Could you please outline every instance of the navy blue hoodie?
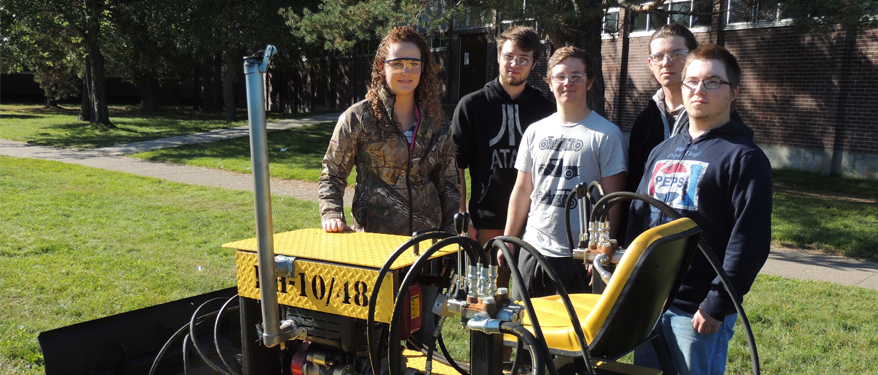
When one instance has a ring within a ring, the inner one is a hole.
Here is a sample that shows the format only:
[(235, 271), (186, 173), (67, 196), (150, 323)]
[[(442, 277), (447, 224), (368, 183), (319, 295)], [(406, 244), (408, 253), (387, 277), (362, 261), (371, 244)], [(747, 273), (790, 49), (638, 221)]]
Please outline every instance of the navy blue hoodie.
[(494, 79), (479, 90), (464, 96), (457, 105), (452, 122), (453, 139), (455, 144), (457, 165), (461, 169), (470, 168), (471, 184), (471, 194), (469, 202), (469, 211), (474, 226), (479, 229), (505, 229), (509, 197), (516, 180), (518, 171), (514, 167), (522, 135), (529, 125), (554, 113), (556, 109), (555, 105), (543, 96), (540, 90), (527, 84), (521, 95), (513, 100), (499, 83), (499, 79)]
[[(702, 235), (721, 262), (740, 299), (748, 292), (768, 256), (771, 237), (772, 188), (770, 163), (762, 151), (753, 141), (753, 130), (739, 122), (731, 121), (724, 125), (710, 130), (692, 141), (687, 130), (659, 144), (649, 155), (644, 175), (637, 189), (637, 193), (648, 195), (666, 203), (686, 217), (693, 219), (703, 230)], [(695, 313), (699, 306), (712, 317), (719, 320), (736, 311), (719, 278), (703, 255), (698, 251), (673, 304), (685, 312)], [(629, 242), (644, 230), (671, 221), (666, 215), (642, 201), (635, 201), (631, 204), (628, 231)]]

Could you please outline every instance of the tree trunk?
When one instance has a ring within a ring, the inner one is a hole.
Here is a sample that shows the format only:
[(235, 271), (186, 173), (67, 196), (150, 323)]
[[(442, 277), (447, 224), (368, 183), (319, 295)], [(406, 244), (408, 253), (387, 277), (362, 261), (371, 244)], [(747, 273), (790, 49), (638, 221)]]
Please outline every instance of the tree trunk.
[(202, 76), (201, 83), (201, 110), (204, 112), (210, 112), (213, 107), (212, 102), (213, 96), (212, 83), (213, 71), (211, 62), (211, 58), (205, 56), (202, 60), (202, 67), (201, 72)]
[(234, 87), (234, 83), (239, 71), (243, 69), (242, 55), (237, 48), (228, 47), (223, 55), (223, 98), (225, 109), (226, 122), (233, 122), (237, 121)]
[(102, 132), (111, 129), (116, 128), (109, 119), (109, 113), (106, 98), (104, 79), (105, 79), (104, 58), (97, 43), (97, 38), (100, 32), (98, 20), (100, 16), (101, 10), (96, 0), (85, 0), (85, 7), (86, 17), (85, 28), (81, 34), (82, 40), (86, 50), (89, 70), (88, 78), (91, 107), (94, 108), (91, 122), (94, 129)]
[(158, 84), (154, 78), (148, 76), (144, 76), (141, 80), (141, 89), (142, 105), (141, 109), (144, 111), (152, 111), (158, 108), (158, 102), (156, 92)]
[(595, 20), (585, 20), (586, 31), (581, 37), (581, 45), (586, 51), (591, 59), (592, 68), (595, 76), (593, 86), (589, 93), (588, 104), (589, 108), (606, 118), (607, 116), (605, 109), (605, 82), (602, 70), (602, 51), (601, 28), (602, 21), (600, 18)]
[(212, 64), (213, 80), (211, 88), (212, 101), (211, 99), (212, 106), (211, 111), (214, 112), (220, 112), (223, 108), (223, 99), (222, 76), (222, 54), (218, 52), (214, 54), (214, 58)]
[(94, 111), (94, 115), (92, 119), (92, 128), (101, 132), (116, 128), (114, 124), (110, 121), (107, 100), (106, 102), (104, 59), (97, 44), (89, 38), (84, 38), (87, 54), (91, 66), (90, 79), (90, 98)]
[(192, 103), (193, 109), (197, 111), (200, 107), (199, 105), (200, 101), (199, 94), (200, 90), (200, 85), (199, 78), (200, 74), (199, 70), (197, 66), (193, 70), (193, 79), (192, 83), (193, 95)]
[(82, 99), (79, 117), (77, 118), (81, 121), (86, 121), (91, 122), (94, 117), (94, 108), (91, 99), (90, 81), (91, 71), (89, 60), (86, 57), (85, 68), (83, 73)]

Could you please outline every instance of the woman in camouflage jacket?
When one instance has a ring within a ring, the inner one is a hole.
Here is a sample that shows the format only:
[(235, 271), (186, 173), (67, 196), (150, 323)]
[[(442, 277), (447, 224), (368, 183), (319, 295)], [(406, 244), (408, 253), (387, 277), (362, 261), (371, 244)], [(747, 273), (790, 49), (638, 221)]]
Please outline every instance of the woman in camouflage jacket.
[(339, 232), (352, 229), (346, 224), (343, 211), (343, 196), (347, 178), (353, 167), (357, 167), (357, 178), (352, 207), (353, 227), (361, 231), (403, 235), (410, 235), (415, 231), (437, 228), (451, 232), (452, 217), (459, 209), (459, 185), (449, 124), (442, 120), (434, 62), (424, 39), (410, 27), (396, 27), (381, 41), (374, 61), (371, 87), (364, 100), (348, 108), (338, 121), (324, 159), (318, 194), (323, 227), (328, 232)]

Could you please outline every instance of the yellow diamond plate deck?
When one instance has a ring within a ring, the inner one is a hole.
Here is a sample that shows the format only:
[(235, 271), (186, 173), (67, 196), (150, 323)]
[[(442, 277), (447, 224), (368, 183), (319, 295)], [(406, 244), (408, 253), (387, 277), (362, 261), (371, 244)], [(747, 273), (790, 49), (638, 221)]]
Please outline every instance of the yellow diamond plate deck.
[[(373, 293), (379, 270), (392, 253), (411, 237), (369, 233), (327, 233), (320, 229), (305, 229), (274, 234), (274, 249), (276, 254), (296, 257), (291, 277), (277, 279), (278, 302), (284, 305), (363, 319), (367, 318), (369, 298)], [(257, 242), (256, 238), (224, 244), (222, 247), (236, 249), (238, 291), (242, 297), (259, 299)], [(417, 259), (412, 249), (408, 249), (393, 264), (389, 273), (385, 276), (376, 305), (376, 321), (389, 323), (395, 296), (394, 270), (412, 265)], [(458, 246), (448, 246), (433, 254), (434, 258), (456, 252)], [(424, 241), (419, 245), (422, 253), (432, 246), (432, 241)]]
[[(318, 262), (299, 259), (295, 261), (293, 275), (289, 277), (277, 279), (278, 302), (283, 305), (363, 319), (367, 319), (369, 299), (373, 292), (373, 287), (378, 276), (377, 270)], [(240, 296), (260, 300), (260, 291), (258, 283), (258, 259), (255, 253), (239, 251), (236, 253), (238, 290)], [(390, 323), (395, 292), (393, 286), (393, 272), (385, 276), (381, 290), (377, 300), (375, 318), (377, 322)]]
[[(334, 263), (353, 265), (380, 269), (391, 254), (410, 237), (404, 236), (357, 232), (335, 233), (326, 233), (320, 228), (291, 231), (280, 233), (274, 235), (274, 250), (276, 254), (306, 258)], [(245, 240), (224, 244), (223, 247), (243, 251), (256, 252), (258, 247), (256, 237)], [(391, 269), (399, 269), (413, 264), (417, 259), (411, 247), (393, 263)], [(456, 252), (458, 246), (448, 246), (435, 253), (432, 258), (441, 256)], [(432, 245), (432, 241), (425, 241), (420, 244), (421, 254)]]

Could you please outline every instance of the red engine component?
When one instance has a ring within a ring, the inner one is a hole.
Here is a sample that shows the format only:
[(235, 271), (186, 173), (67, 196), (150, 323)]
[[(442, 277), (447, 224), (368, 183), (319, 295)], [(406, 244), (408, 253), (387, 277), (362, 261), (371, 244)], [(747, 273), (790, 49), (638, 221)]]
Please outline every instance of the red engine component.
[(303, 368), (307, 361), (308, 349), (310, 345), (310, 341), (304, 341), (300, 348), (294, 355), (292, 359), (291, 366), (291, 370), (293, 375), (303, 375)]
[(421, 328), (422, 306), (422, 295), (420, 285), (412, 285), (407, 290), (405, 298), (406, 303), (403, 305), (402, 324), (402, 331), (400, 335), (402, 340), (407, 340), (412, 333), (417, 331)]

